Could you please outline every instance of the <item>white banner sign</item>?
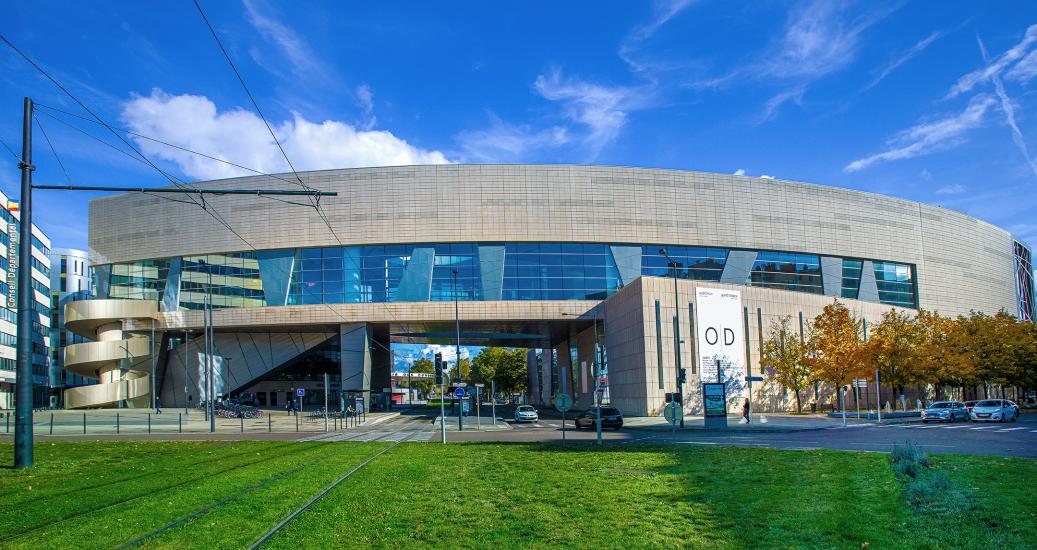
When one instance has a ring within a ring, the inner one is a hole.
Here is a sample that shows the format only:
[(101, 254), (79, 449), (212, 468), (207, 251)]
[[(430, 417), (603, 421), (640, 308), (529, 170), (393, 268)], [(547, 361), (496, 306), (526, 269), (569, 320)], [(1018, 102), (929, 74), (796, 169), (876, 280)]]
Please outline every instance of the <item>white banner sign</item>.
[[(712, 383), (720, 381), (727, 383), (727, 397), (747, 397), (747, 389), (745, 381), (745, 345), (742, 316), (743, 311), (740, 291), (715, 289), (699, 287), (696, 294), (697, 349), (699, 354), (700, 376), (701, 381)], [(720, 367), (720, 374), (718, 378), (718, 359)]]
[[(212, 356), (213, 383), (214, 395), (218, 397), (224, 394), (224, 379), (223, 372), (224, 358), (221, 356)], [(198, 375), (197, 379), (199, 399), (203, 402), (208, 400), (206, 388), (205, 353), (198, 352)]]

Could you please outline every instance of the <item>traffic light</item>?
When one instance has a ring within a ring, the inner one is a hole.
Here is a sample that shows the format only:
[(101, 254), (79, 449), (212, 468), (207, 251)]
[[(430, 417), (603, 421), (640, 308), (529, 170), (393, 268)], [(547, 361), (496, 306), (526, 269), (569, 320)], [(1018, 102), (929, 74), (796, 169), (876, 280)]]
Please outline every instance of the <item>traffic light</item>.
[(435, 353), (435, 385), (443, 385), (443, 366), (442, 357), (441, 353)]
[(679, 384), (685, 384), (687, 381), (687, 376), (686, 369), (682, 367), (679, 371), (678, 380)]

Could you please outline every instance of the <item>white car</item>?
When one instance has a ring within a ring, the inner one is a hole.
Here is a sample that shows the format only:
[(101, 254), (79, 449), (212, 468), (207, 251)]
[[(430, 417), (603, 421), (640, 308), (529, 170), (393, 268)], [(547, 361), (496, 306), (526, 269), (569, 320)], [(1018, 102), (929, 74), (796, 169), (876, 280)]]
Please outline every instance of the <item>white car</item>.
[(995, 399), (988, 399), (977, 402), (973, 408), (970, 416), (973, 421), (987, 421), (996, 422), (1017, 421), (1019, 414), (1019, 407), (1013, 402), (1009, 400)]
[(539, 418), (537, 410), (533, 407), (528, 405), (521, 405), (516, 408), (515, 415), (515, 422), (537, 422)]

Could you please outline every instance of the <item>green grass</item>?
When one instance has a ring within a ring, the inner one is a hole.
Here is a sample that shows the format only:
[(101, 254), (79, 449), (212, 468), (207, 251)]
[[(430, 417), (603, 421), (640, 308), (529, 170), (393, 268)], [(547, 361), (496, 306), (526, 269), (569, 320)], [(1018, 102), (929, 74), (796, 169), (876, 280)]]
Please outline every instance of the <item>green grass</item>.
[[(904, 481), (896, 479), (884, 454), (827, 451), (783, 451), (753, 448), (624, 446), (599, 451), (587, 446), (408, 443), (390, 450), (330, 493), (270, 541), (273, 548), (393, 547), (580, 548), (704, 547), (860, 548), (866, 542), (873, 548), (1027, 548), (1036, 545), (1037, 507), (1033, 505), (1032, 486), (1037, 477), (1037, 460), (948, 456), (932, 457), (933, 467), (947, 473), (955, 487), (972, 500), (971, 510), (915, 511), (901, 496)], [(119, 545), (220, 500), (230, 502), (144, 543), (148, 548), (239, 548), (248, 544), (337, 477), (386, 445), (382, 443), (178, 442), (73, 442), (37, 445), (37, 467), (30, 471), (0, 470), (0, 548), (60, 547), (105, 548)], [(0, 451), (10, 457), (11, 444), (1, 444)]]

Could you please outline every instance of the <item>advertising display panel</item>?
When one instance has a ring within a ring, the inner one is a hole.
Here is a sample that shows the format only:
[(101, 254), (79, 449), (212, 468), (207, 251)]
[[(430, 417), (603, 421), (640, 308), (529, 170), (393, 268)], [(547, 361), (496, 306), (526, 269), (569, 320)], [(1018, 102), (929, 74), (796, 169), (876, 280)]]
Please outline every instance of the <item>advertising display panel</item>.
[(699, 354), (700, 380), (704, 383), (726, 383), (727, 397), (744, 397), (748, 394), (745, 382), (745, 337), (743, 327), (741, 293), (736, 290), (718, 289), (700, 287), (696, 288), (696, 305), (698, 312), (696, 336), (696, 348)]

